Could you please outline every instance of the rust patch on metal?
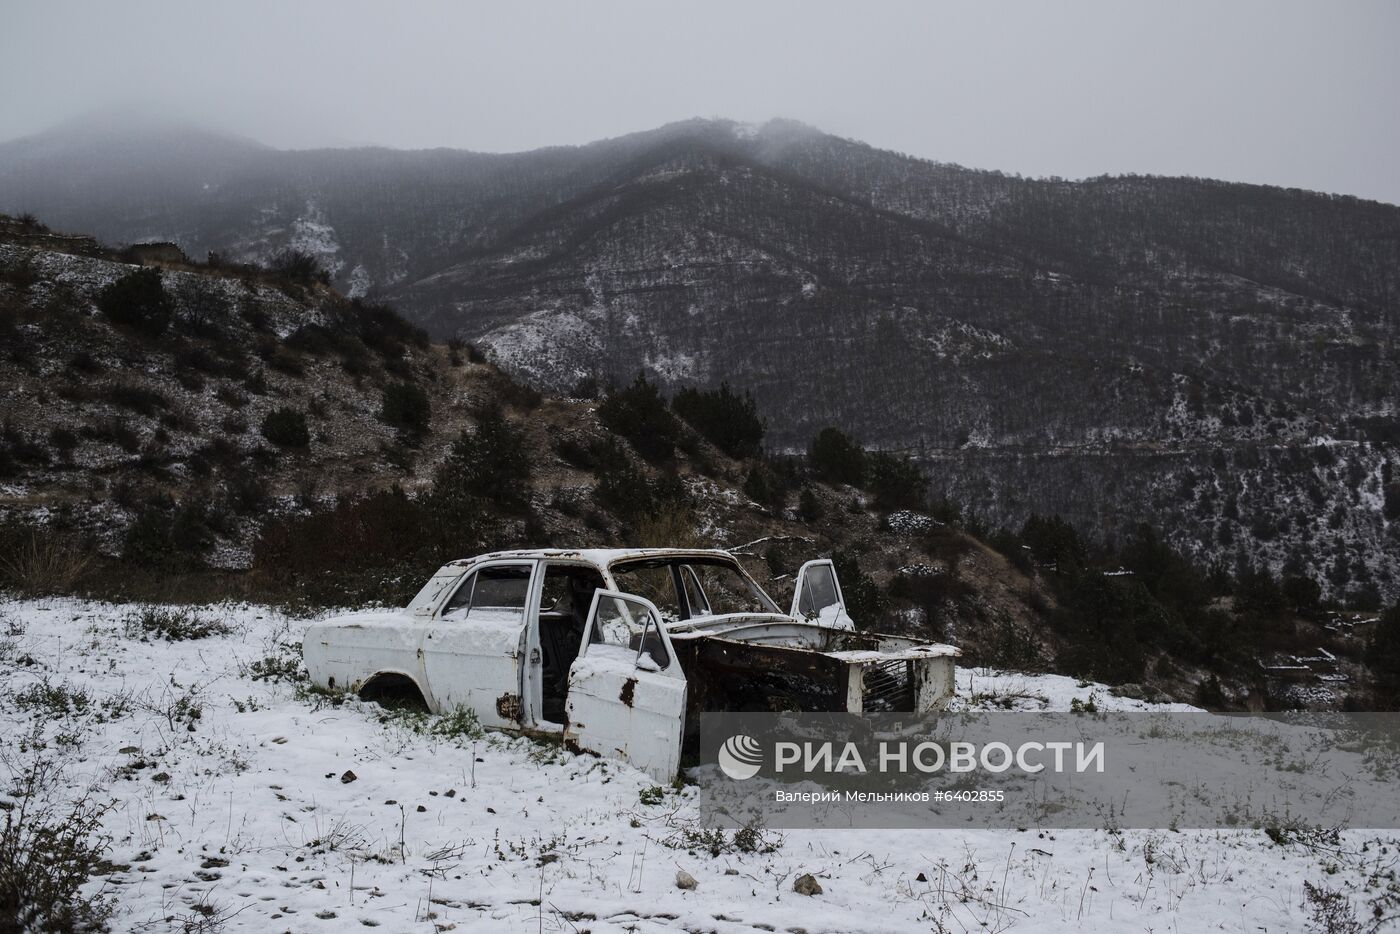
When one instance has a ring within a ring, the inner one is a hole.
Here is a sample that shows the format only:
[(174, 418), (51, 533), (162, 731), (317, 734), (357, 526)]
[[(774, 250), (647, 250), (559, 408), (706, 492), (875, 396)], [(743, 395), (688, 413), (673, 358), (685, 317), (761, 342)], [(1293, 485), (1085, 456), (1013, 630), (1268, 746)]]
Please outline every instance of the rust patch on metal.
[(507, 693), (499, 697), (496, 701), (496, 711), (501, 718), (514, 721), (520, 719), (521, 713), (521, 701), (518, 695)]
[(630, 708), (634, 703), (634, 695), (637, 682), (637, 678), (630, 678), (623, 683), (619, 697), (621, 703)]

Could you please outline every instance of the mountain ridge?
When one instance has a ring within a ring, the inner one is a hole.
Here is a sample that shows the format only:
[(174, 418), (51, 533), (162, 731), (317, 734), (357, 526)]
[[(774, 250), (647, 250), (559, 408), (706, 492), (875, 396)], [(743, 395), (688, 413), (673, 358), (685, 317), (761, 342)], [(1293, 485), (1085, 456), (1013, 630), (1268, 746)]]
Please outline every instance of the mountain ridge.
[(314, 254), (347, 293), (388, 301), (440, 337), (459, 336), (538, 386), (561, 392), (651, 374), (668, 390), (728, 382), (752, 390), (778, 449), (800, 449), (824, 425), (842, 426), (870, 445), (922, 452), (935, 487), (993, 525), (1017, 526), (1032, 512), (1062, 512), (1081, 527), (1122, 536), (1139, 517), (1171, 530), (1174, 544), (1205, 562), (1303, 563), (1337, 590), (1394, 592), (1400, 569), (1400, 491), (1394, 474), (1400, 419), (1391, 371), (1400, 334), (1400, 208), (1364, 199), (1190, 178), (1118, 176), (1081, 180), (1029, 179), (903, 156), (781, 120), (755, 128), (700, 118), (594, 143), (511, 154), (371, 149), (243, 152), (247, 165), (182, 165), (151, 191), (138, 169), (89, 174), (79, 156), (23, 165), (0, 145), (0, 204), (115, 242), (164, 238), (235, 261), (265, 261), (286, 247)]

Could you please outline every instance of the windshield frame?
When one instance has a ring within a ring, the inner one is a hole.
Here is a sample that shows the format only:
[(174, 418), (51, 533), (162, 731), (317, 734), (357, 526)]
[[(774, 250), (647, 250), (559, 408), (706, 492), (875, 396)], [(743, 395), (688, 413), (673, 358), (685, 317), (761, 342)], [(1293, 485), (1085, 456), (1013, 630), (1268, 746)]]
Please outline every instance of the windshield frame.
[[(731, 555), (708, 552), (671, 552), (649, 556), (619, 558), (609, 563), (608, 571), (614, 587), (621, 592), (626, 592), (626, 588), (618, 579), (617, 575), (633, 571), (665, 568), (671, 572), (673, 588), (680, 575), (680, 566), (707, 566), (724, 568), (735, 572), (763, 609), (748, 612), (783, 616), (787, 616), (766, 592), (746, 571), (738, 560)], [(686, 616), (676, 622), (686, 622), (715, 616), (744, 614), (696, 614), (690, 606), (689, 596), (682, 585), (677, 596), (678, 604), (685, 609)]]

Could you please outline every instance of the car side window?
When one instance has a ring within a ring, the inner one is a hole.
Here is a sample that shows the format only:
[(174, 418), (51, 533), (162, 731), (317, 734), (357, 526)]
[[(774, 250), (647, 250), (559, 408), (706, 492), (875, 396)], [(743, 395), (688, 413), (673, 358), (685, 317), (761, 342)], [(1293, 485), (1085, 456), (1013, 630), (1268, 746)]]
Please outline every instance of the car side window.
[(525, 564), (488, 566), (468, 575), (443, 609), (444, 619), (513, 622), (523, 622), (529, 588), (531, 567)]
[(825, 564), (817, 564), (808, 569), (800, 586), (802, 587), (798, 603), (799, 611), (802, 616), (809, 618), (821, 615), (822, 611), (839, 603), (834, 575), (830, 566)]
[(593, 643), (618, 647), (636, 659), (647, 658), (653, 670), (663, 670), (670, 666), (670, 658), (656, 621), (644, 605), (618, 596), (600, 594), (591, 639)]

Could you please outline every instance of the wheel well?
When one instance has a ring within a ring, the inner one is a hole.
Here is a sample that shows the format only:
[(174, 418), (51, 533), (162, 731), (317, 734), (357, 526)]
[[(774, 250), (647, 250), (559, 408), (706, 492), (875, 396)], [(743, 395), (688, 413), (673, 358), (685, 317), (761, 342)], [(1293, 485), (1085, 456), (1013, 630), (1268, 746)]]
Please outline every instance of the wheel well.
[(404, 707), (414, 709), (428, 710), (428, 706), (421, 689), (414, 679), (407, 675), (394, 672), (382, 672), (374, 675), (361, 686), (358, 693), (362, 699), (375, 702), (387, 707)]

